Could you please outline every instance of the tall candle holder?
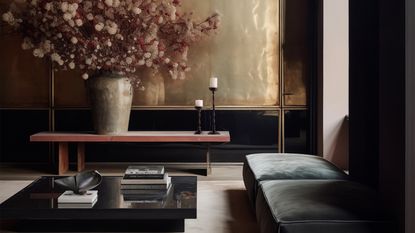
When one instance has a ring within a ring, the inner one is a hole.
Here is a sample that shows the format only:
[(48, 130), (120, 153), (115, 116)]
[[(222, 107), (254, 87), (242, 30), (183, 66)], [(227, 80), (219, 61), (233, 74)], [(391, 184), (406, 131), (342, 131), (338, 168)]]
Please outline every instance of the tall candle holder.
[(195, 108), (197, 111), (198, 115), (198, 119), (197, 130), (196, 129), (195, 134), (200, 134), (202, 133), (201, 126), (201, 115), (202, 107), (200, 106), (195, 106)]
[(213, 86), (209, 87), (209, 89), (212, 93), (212, 123), (211, 127), (212, 129), (209, 133), (209, 134), (214, 135), (221, 134), (217, 131), (216, 130), (215, 113), (215, 91), (218, 89), (215, 87), (211, 87)]
[(195, 134), (200, 134), (202, 133), (201, 126), (201, 113), (203, 106), (203, 100), (202, 100), (198, 99), (200, 100), (195, 100), (195, 109), (197, 110), (198, 114), (198, 120), (197, 131), (196, 129)]

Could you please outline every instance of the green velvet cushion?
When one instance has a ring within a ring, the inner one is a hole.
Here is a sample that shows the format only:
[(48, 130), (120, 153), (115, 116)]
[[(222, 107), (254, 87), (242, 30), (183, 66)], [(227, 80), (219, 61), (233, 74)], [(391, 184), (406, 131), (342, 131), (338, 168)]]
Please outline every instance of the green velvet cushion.
[(267, 153), (261, 154), (246, 155), (247, 162), (250, 168), (253, 172), (257, 181), (281, 179), (347, 179), (347, 175), (341, 170), (331, 163), (321, 157), (301, 154), (289, 154)]
[(246, 158), (243, 169), (243, 175), (244, 181), (252, 207), (255, 206), (256, 195), (258, 187), (260, 181), (269, 180), (294, 179), (348, 179), (348, 176), (344, 172), (328, 161), (320, 157), (316, 156), (300, 154), (280, 153), (258, 153), (245, 156)]
[(277, 181), (265, 181), (261, 182), (257, 200), (256, 212), (259, 224), (262, 232), (317, 232), (321, 233), (330, 232), (352, 232), (356, 233), (365, 232), (387, 232), (386, 229), (390, 229), (390, 223), (387, 219), (381, 207), (380, 202), (375, 191), (355, 182), (340, 180), (279, 180)]

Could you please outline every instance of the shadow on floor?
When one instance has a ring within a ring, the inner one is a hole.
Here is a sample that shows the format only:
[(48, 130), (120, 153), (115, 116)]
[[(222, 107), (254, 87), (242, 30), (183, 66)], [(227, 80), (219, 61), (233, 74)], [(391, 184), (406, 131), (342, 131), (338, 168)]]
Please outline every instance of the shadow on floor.
[(23, 220), (21, 221), (1, 221), (1, 228), (0, 232), (75, 232), (148, 232), (183, 232), (184, 226), (184, 221), (170, 220), (140, 220), (142, 221), (134, 220), (72, 220), (68, 221), (64, 220), (58, 220), (48, 221), (38, 220), (34, 221), (28, 220)]
[(226, 190), (229, 208), (231, 213), (231, 218), (232, 220), (227, 223), (232, 232), (239, 233), (260, 233), (259, 228), (257, 224), (255, 215), (250, 205), (246, 191), (247, 190)]

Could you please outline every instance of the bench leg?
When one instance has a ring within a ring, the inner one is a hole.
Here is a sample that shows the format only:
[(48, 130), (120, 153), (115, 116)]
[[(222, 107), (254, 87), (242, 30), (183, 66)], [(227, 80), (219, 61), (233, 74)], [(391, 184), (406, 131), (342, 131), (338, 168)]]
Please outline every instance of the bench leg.
[(211, 170), (212, 170), (211, 166), (210, 155), (210, 145), (209, 143), (207, 147), (206, 160), (206, 174), (209, 175), (211, 174)]
[(85, 169), (85, 143), (81, 142), (79, 142), (77, 146), (77, 171), (79, 172)]
[(68, 143), (66, 142), (59, 142), (58, 161), (58, 175), (62, 175), (66, 172), (68, 171), (69, 166), (68, 147)]

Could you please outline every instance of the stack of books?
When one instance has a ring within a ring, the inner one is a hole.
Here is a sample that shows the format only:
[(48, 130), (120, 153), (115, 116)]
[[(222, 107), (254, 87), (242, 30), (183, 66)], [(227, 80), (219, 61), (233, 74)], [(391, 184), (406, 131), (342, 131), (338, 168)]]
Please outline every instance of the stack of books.
[(66, 191), (58, 197), (58, 208), (91, 208), (94, 206), (98, 199), (98, 191), (96, 190), (90, 190), (85, 194), (76, 194), (72, 191)]
[(126, 170), (123, 178), (121, 181), (121, 192), (123, 195), (124, 201), (128, 201), (146, 203), (154, 203), (162, 201), (166, 198), (169, 192), (171, 185), (171, 179), (165, 171), (163, 166), (129, 166)]

